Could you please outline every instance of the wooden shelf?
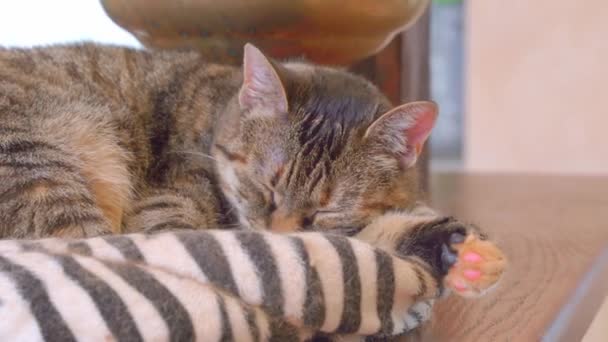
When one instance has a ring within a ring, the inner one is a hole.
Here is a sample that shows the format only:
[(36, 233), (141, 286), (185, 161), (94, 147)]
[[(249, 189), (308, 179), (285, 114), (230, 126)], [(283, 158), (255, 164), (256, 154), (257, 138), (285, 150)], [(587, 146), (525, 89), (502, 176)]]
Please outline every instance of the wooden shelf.
[(596, 314), (608, 290), (608, 177), (577, 177), (537, 175), (472, 175), (443, 174), (431, 176), (431, 194), (434, 206), (444, 212), (477, 224), (490, 234), (506, 252), (511, 264), (504, 278), (496, 289), (486, 297), (474, 300), (463, 300), (453, 296), (438, 303), (435, 321), (423, 332), (423, 340), (440, 341), (580, 341)]

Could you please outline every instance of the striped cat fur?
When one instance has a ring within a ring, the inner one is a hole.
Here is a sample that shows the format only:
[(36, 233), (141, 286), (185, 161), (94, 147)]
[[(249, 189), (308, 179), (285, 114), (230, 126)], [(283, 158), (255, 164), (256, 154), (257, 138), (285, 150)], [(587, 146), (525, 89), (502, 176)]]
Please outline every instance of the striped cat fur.
[(415, 327), (430, 315), (430, 301), (437, 297), (439, 286), (435, 276), (421, 263), (398, 257), (358, 240), (341, 236), (309, 232), (280, 235), (262, 232), (209, 230), (108, 236), (79, 240), (44, 239), (40, 240), (8, 240), (0, 242), (0, 341), (295, 341), (306, 340), (318, 332), (332, 334), (389, 336), (399, 334)]

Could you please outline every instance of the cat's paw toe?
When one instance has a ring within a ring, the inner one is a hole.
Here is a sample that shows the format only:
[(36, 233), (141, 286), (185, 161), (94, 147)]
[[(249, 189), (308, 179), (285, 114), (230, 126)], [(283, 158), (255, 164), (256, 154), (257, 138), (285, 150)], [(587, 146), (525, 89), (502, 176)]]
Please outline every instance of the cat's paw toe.
[(447, 272), (458, 260), (458, 256), (457, 251), (451, 248), (452, 245), (456, 245), (464, 242), (466, 237), (462, 232), (454, 232), (449, 235), (448, 243), (442, 244), (441, 251), (441, 260), (442, 268)]
[(484, 240), (474, 233), (470, 233), (465, 236), (459, 233), (454, 233), (450, 239), (450, 247), (443, 245), (442, 259), (446, 265), (450, 265), (448, 272), (444, 280), (445, 287), (449, 288), (459, 295), (465, 297), (476, 297), (481, 295), (494, 286), (498, 281), (504, 272), (507, 262), (503, 253), (490, 241)]
[[(394, 321), (395, 325), (391, 328), (393, 333), (407, 333), (417, 329), (430, 320), (433, 311), (434, 299), (426, 299), (424, 300), (417, 301), (404, 311), (395, 312), (393, 317), (397, 319)], [(380, 339), (380, 340), (384, 341), (384, 339)]]
[(405, 331), (410, 331), (417, 328), (430, 319), (434, 302), (433, 300), (424, 300), (415, 303), (408, 309), (404, 319), (405, 325)]

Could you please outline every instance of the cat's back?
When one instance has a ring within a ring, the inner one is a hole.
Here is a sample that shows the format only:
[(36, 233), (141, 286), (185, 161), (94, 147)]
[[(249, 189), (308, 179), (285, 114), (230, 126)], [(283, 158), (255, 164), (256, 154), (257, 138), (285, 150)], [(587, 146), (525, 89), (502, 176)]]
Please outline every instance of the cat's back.
[(238, 68), (209, 64), (195, 52), (161, 52), (92, 44), (40, 47), (28, 49), (0, 49), (0, 237), (37, 237), (53, 235), (70, 236), (93, 235), (120, 231), (123, 216), (133, 192), (143, 189), (151, 179), (163, 179), (170, 171), (172, 151), (188, 151), (198, 147), (210, 136), (216, 110), (238, 86)]
[[(229, 94), (238, 86), (239, 68), (207, 62), (197, 51), (156, 51), (89, 43), (28, 48), (0, 48), (0, 120), (22, 120), (25, 116), (40, 119), (56, 115), (56, 108), (78, 108), (82, 105), (95, 108), (104, 107), (103, 112), (110, 112), (111, 121), (129, 121), (126, 126), (132, 127), (144, 125), (144, 121), (152, 120), (156, 112), (170, 113), (170, 116), (191, 120), (194, 115), (206, 115), (214, 109), (212, 104), (217, 102), (218, 92)], [(79, 115), (82, 119), (97, 121), (100, 117), (92, 111), (90, 116)]]
[(0, 48), (0, 92), (5, 93), (15, 86), (24, 92), (37, 93), (52, 93), (60, 96), (62, 91), (100, 93), (124, 92), (128, 89), (133, 90), (143, 90), (161, 85), (179, 69), (193, 67), (203, 67), (200, 56), (194, 52), (159, 52), (131, 48), (90, 43), (62, 45), (27, 48)]

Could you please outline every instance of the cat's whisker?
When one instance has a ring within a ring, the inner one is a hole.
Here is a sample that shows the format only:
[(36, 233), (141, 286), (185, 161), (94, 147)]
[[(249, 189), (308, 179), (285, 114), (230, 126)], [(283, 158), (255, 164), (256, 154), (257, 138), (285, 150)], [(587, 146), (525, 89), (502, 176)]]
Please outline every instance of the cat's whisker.
[(169, 153), (176, 154), (184, 154), (193, 155), (209, 159), (217, 162), (217, 159), (211, 155), (200, 152), (194, 151), (169, 151)]

